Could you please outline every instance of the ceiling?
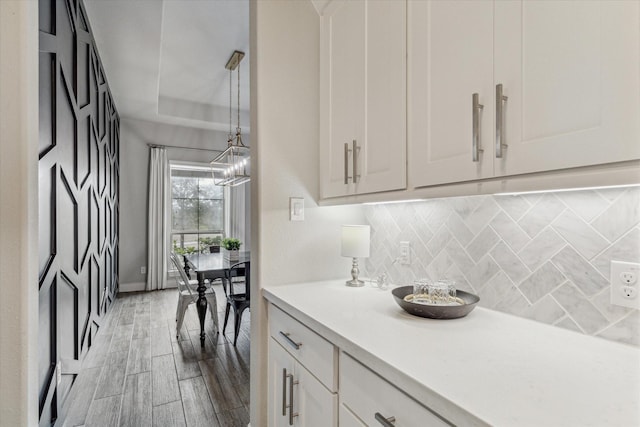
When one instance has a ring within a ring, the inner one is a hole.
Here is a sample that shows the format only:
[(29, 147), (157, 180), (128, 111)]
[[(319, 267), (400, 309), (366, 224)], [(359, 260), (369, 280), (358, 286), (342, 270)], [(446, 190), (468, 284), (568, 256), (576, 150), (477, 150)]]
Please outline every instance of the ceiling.
[[(249, 0), (84, 0), (85, 6), (116, 106), (121, 116), (176, 125), (225, 131), (229, 131), (230, 72), (224, 68), (234, 50), (244, 51), (245, 56), (240, 65), (240, 96), (241, 124), (244, 132), (249, 131)], [(237, 121), (237, 71), (233, 75), (233, 130)]]

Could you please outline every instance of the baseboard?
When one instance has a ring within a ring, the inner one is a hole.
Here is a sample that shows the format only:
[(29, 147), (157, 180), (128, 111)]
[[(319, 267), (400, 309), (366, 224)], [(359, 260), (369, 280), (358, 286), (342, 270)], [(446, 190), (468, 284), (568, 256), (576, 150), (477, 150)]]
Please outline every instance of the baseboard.
[(120, 283), (119, 288), (119, 292), (129, 292), (144, 291), (146, 286), (146, 282), (134, 282), (130, 283)]
[[(134, 282), (130, 283), (121, 283), (119, 286), (119, 292), (125, 293), (128, 292), (134, 292), (145, 291), (146, 286), (146, 282)], [(169, 289), (173, 289), (177, 288), (176, 282), (172, 280), (168, 280), (166, 288)]]

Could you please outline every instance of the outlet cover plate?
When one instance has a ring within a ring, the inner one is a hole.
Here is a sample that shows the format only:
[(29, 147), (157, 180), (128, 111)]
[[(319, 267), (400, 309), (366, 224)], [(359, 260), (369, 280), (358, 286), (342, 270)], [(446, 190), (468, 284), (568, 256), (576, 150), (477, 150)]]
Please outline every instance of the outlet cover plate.
[(411, 263), (411, 251), (410, 242), (408, 241), (401, 241), (400, 244), (400, 254), (398, 259), (401, 266), (402, 265), (410, 265)]
[[(640, 294), (639, 296), (640, 286), (638, 278), (640, 274), (640, 263), (636, 263), (617, 261), (611, 261), (610, 272), (611, 296), (611, 304), (626, 307), (640, 309)], [(627, 293), (624, 289), (628, 287), (635, 289), (634, 296), (630, 298), (625, 296)], [(630, 274), (635, 276), (636, 280), (629, 284), (625, 279)]]

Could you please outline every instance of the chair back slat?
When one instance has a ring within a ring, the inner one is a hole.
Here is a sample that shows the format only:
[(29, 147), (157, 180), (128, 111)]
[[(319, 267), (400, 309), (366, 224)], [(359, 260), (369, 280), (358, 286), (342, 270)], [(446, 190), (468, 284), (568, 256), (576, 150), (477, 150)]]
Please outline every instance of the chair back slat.
[[(249, 300), (250, 296), (250, 261), (244, 261), (235, 264), (229, 267), (225, 272), (225, 280), (223, 280), (223, 284), (226, 295), (234, 295), (235, 293), (232, 279), (235, 277), (245, 277), (245, 291), (246, 299)], [(227, 290), (227, 286), (229, 287)]]
[(175, 267), (178, 270), (179, 276), (175, 278), (177, 283), (179, 292), (187, 291), (191, 296), (195, 296), (194, 295), (191, 288), (189, 285), (189, 280), (184, 269), (181, 265), (181, 263), (177, 255), (173, 252), (171, 252), (170, 256), (173, 263)]

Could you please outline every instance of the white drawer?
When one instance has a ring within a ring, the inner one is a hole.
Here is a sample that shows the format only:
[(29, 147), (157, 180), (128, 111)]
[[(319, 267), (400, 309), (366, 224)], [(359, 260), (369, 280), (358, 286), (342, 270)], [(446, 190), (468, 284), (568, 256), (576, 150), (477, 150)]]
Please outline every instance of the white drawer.
[(439, 426), (447, 427), (451, 425), (421, 404), (416, 401), (345, 353), (340, 353), (340, 386), (341, 416), (344, 412), (342, 406), (347, 408), (368, 426), (384, 426), (383, 422), (376, 420), (376, 413), (385, 418), (395, 417), (395, 425), (405, 427), (426, 427)]
[(270, 335), (278, 342), (298, 361), (323, 384), (332, 392), (337, 392), (337, 349), (329, 342), (298, 321), (272, 304), (269, 307), (269, 325)]
[(361, 420), (357, 418), (355, 414), (344, 405), (342, 404), (339, 408), (339, 413), (340, 427), (367, 427)]

